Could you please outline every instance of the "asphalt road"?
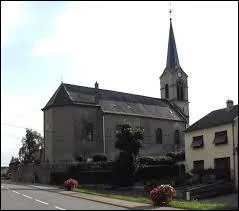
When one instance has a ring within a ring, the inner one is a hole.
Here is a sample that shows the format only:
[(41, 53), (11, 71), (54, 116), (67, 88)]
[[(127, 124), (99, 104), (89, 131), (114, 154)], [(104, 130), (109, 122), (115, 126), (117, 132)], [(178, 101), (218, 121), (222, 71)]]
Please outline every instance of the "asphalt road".
[(125, 208), (93, 201), (78, 198), (64, 195), (60, 194), (56, 192), (51, 192), (46, 189), (40, 189), (25, 185), (13, 184), (2, 181), (1, 184), (1, 210), (82, 210), (125, 210)]

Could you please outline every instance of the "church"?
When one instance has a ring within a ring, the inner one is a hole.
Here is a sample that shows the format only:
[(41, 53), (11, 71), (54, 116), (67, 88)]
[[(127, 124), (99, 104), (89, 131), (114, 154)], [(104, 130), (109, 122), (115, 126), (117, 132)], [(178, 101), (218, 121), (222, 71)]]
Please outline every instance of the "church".
[(109, 90), (101, 89), (96, 81), (94, 88), (62, 83), (61, 84), (42, 110), (44, 113), (44, 138), (45, 142), (44, 155), (44, 161), (51, 163), (76, 161), (79, 156), (88, 158), (97, 153), (105, 153), (109, 159), (113, 159), (118, 152), (115, 148), (116, 134), (116, 127), (120, 124), (130, 123), (133, 127), (140, 126), (144, 128), (144, 135), (143, 146), (139, 155), (157, 156), (164, 155), (168, 152), (184, 149), (184, 131), (189, 123), (188, 81), (187, 80), (187, 75), (180, 66), (171, 18), (170, 20), (167, 59), (165, 68), (160, 77), (160, 85), (161, 99)]

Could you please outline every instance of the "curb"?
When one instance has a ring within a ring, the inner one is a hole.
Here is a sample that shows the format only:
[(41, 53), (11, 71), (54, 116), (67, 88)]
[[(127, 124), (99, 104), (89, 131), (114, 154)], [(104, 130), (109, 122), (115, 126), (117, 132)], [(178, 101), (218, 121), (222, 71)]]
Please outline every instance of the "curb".
[[(98, 200), (92, 199), (89, 197), (88, 199), (88, 197), (73, 195), (66, 193), (62, 193), (62, 189), (60, 188), (55, 190), (49, 189), (43, 189), (45, 190), (63, 195), (69, 196), (77, 198), (79, 198), (91, 201), (98, 202), (109, 205), (112, 205), (128, 209), (132, 209), (131, 207), (120, 205), (114, 203), (106, 202)], [(35, 185), (26, 185), (28, 186), (40, 189), (42, 189), (42, 188), (34, 186)], [(76, 193), (78, 192), (74, 192), (72, 193)], [(89, 193), (88, 195), (90, 195)], [(118, 200), (120, 200), (119, 198)]]

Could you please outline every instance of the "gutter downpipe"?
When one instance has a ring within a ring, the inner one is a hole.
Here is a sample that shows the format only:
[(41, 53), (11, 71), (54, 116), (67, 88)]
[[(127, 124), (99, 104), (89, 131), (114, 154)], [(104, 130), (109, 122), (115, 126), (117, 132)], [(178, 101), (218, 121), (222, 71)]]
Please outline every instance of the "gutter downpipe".
[(105, 138), (105, 126), (104, 115), (104, 111), (103, 114), (103, 148), (104, 154), (106, 154), (105, 150), (106, 152)]
[(233, 151), (233, 178), (234, 188), (236, 188), (236, 183), (235, 178), (236, 180), (235, 175), (236, 172), (234, 171), (236, 171), (235, 166), (235, 145), (234, 147), (235, 143), (235, 142), (234, 138), (235, 140), (234, 132), (234, 124), (235, 126), (234, 119), (232, 125), (232, 129), (233, 143), (233, 149), (232, 147)]

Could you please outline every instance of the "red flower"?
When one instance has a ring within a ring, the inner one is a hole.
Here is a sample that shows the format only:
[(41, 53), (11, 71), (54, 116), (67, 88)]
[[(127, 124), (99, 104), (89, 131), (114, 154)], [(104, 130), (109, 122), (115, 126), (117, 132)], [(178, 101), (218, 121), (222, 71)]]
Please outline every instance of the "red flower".
[(70, 178), (64, 182), (64, 187), (66, 188), (74, 186), (76, 187), (80, 184), (79, 183), (77, 180)]
[(150, 198), (156, 206), (157, 205), (163, 205), (161, 204), (165, 203), (167, 204), (172, 198), (172, 197), (176, 195), (176, 191), (175, 190), (172, 186), (168, 185), (161, 185), (159, 186), (158, 186), (150, 191)]

